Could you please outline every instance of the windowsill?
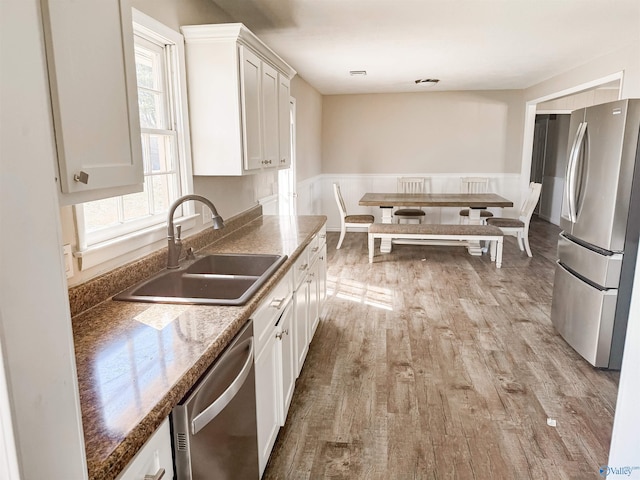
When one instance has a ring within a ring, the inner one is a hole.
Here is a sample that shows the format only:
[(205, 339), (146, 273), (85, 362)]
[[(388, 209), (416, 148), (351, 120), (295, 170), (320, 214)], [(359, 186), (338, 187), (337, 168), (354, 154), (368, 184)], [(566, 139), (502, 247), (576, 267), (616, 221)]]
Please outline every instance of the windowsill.
[[(83, 271), (119, 257), (133, 251), (153, 244), (167, 238), (167, 226), (163, 223), (120, 237), (91, 246), (81, 251), (73, 252), (74, 257), (79, 258), (79, 270)], [(181, 225), (183, 234), (196, 226), (196, 218), (200, 216), (199, 214), (193, 214), (174, 220), (175, 225)]]

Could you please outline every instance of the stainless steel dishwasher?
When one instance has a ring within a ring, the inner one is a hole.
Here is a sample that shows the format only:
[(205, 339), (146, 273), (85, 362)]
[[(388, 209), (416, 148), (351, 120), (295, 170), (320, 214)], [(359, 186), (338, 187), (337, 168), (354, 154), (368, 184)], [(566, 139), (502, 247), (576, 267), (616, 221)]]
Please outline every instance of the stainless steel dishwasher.
[(171, 417), (176, 473), (177, 480), (259, 479), (256, 413), (253, 326), (250, 320), (223, 353), (203, 376), (186, 398), (173, 409)]

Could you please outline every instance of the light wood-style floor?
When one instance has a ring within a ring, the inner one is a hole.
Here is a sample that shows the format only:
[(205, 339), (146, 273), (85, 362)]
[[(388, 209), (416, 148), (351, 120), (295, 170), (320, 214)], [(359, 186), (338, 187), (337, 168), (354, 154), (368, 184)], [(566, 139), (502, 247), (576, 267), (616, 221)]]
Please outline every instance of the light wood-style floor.
[[(558, 228), (546, 222), (534, 219), (531, 229), (532, 260), (519, 250), (512, 236), (505, 240), (503, 269), (497, 270), (487, 257), (470, 257), (462, 247), (395, 246), (392, 254), (377, 254), (372, 265), (367, 262), (366, 233), (348, 233), (341, 250), (336, 251), (337, 232), (328, 235), (328, 262), (329, 296), (294, 395), (286, 426), (281, 430), (264, 478), (269, 479), (553, 479), (599, 479), (599, 467), (607, 462), (619, 373), (595, 370), (566, 344), (549, 321)], [(555, 427), (547, 425), (548, 418), (558, 422)]]

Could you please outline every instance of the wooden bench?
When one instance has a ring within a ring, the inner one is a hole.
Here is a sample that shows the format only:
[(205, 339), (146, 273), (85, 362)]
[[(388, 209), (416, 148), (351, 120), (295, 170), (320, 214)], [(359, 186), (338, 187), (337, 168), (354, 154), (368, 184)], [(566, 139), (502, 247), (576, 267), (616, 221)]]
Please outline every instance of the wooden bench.
[(442, 244), (443, 240), (447, 241), (446, 245), (454, 245), (467, 246), (467, 242), (473, 242), (486, 241), (490, 242), (490, 249), (491, 261), (496, 261), (496, 268), (501, 268), (503, 245), (503, 233), (500, 228), (488, 225), (427, 224), (391, 224), (373, 223), (368, 230), (368, 245), (369, 263), (373, 262), (375, 238), (395, 240), (401, 239), (413, 241), (432, 241), (436, 244)]

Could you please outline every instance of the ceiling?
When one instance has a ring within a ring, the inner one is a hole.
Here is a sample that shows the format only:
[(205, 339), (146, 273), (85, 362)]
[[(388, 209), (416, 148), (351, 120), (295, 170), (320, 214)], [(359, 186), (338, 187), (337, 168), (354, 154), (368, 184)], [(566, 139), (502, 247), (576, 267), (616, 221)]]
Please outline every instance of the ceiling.
[[(640, 41), (640, 0), (211, 0), (233, 18), (243, 23), (285, 60), (309, 83), (323, 94), (368, 93), (463, 90), (523, 89), (603, 55)], [(415, 80), (420, 78), (437, 78), (441, 81), (432, 87), (416, 85)], [(366, 70), (367, 76), (349, 76), (350, 70)]]

